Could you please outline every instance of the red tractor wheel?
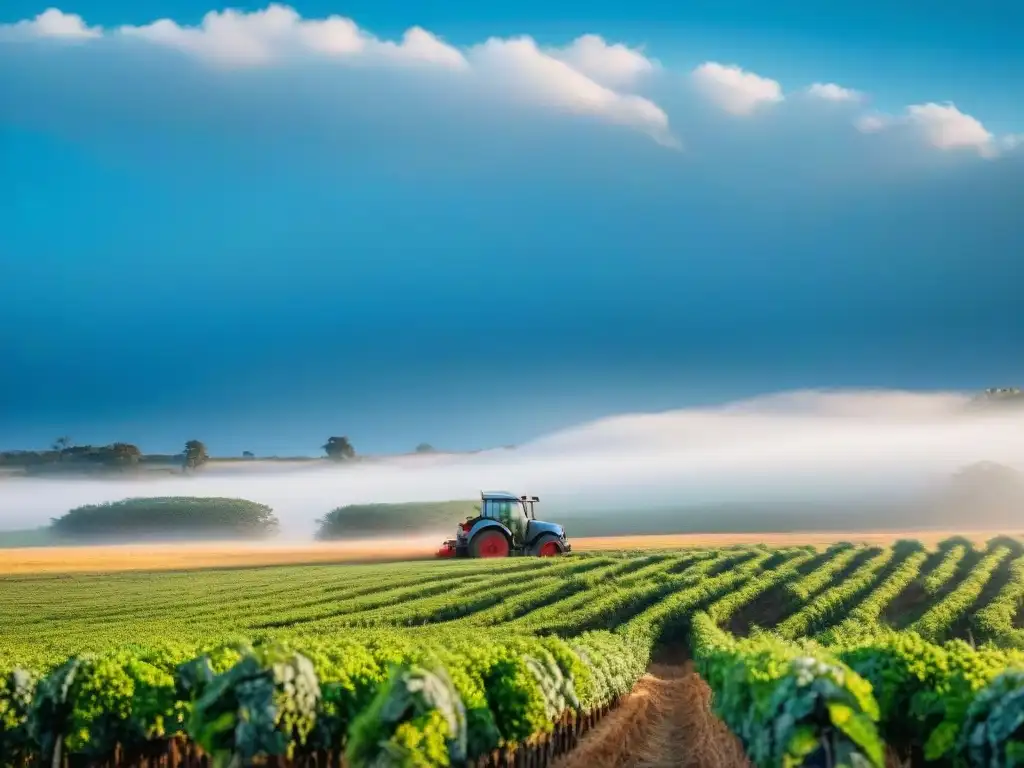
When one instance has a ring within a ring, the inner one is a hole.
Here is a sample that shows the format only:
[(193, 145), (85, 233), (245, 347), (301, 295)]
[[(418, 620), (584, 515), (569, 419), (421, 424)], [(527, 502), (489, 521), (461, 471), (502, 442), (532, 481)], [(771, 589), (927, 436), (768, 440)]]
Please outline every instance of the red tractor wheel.
[(476, 535), (471, 542), (471, 550), (474, 557), (488, 558), (493, 557), (505, 557), (509, 555), (509, 542), (505, 535), (499, 531), (484, 531)]
[(538, 551), (538, 556), (543, 557), (549, 557), (558, 556), (560, 553), (560, 549), (558, 545), (555, 541), (547, 541), (541, 545)]

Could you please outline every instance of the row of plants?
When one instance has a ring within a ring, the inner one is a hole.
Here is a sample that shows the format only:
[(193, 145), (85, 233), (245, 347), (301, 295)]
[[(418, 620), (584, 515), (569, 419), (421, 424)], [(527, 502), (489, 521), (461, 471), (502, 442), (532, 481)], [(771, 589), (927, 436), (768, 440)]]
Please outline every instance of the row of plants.
[(958, 639), (940, 645), (931, 643), (915, 632), (879, 629), (870, 637), (863, 637), (832, 649), (836, 656), (870, 683), (879, 704), (881, 732), (886, 742), (915, 765), (927, 761), (942, 765), (984, 766), (994, 768), (1024, 765), (1024, 680), (1024, 654), (991, 646), (975, 648)]
[[(738, 639), (722, 629), (722, 624), (762, 591), (751, 585), (771, 580), (761, 576), (744, 588), (717, 600), (689, 618), (689, 642), (698, 670), (713, 692), (713, 710), (739, 738), (752, 762), (759, 767), (809, 765), (852, 766), (884, 766), (884, 744), (912, 764), (1001, 768), (1024, 765), (1024, 653), (987, 646), (977, 649), (958, 639), (937, 646), (911, 631), (897, 631), (868, 620), (879, 613), (882, 605), (913, 579), (924, 562), (924, 553), (909, 542), (896, 547), (911, 553), (853, 610), (865, 623), (859, 631), (791, 641), (772, 631), (756, 630), (750, 637)], [(784, 567), (776, 571), (777, 579), (792, 579), (792, 570)]]
[(923, 579), (922, 584), (924, 591), (929, 595), (935, 595), (953, 578), (970, 549), (963, 543), (950, 548), (944, 552), (942, 558), (934, 569)]
[(831, 556), (820, 566), (801, 578), (786, 584), (786, 593), (793, 604), (802, 604), (823, 589), (858, 557), (864, 555), (865, 549), (845, 543), (831, 546), (826, 553)]
[(1024, 632), (1014, 626), (1014, 620), (1024, 602), (1024, 554), (1014, 559), (1009, 568), (1008, 579), (994, 598), (986, 605), (973, 615), (973, 624), (982, 636), (994, 640), (1002, 646), (1024, 647), (1021, 641)]
[(823, 628), (828, 624), (860, 594), (873, 584), (879, 572), (892, 561), (897, 552), (895, 547), (883, 550), (860, 565), (845, 579), (815, 596), (798, 611), (780, 623), (776, 629), (781, 636), (788, 638), (795, 638)]
[(752, 763), (759, 768), (812, 765), (883, 768), (885, 748), (877, 729), (878, 709), (869, 684), (815, 643), (799, 645), (762, 631), (740, 640), (720, 627), (739, 610), (772, 587), (787, 587), (801, 579), (800, 569), (813, 559), (813, 552), (805, 550), (783, 560), (731, 593), (692, 604), (677, 603), (671, 610), (641, 614), (621, 630), (626, 634), (637, 634), (660, 639), (685, 634), (698, 671), (711, 689), (713, 710), (739, 739)]
[(420, 637), (394, 629), (334, 638), (303, 638), (300, 645), (278, 641), (229, 645), (196, 651), (174, 646), (144, 653), (121, 650), (94, 656), (77, 656), (43, 673), (17, 668), (4, 673), (0, 687), (0, 764), (13, 765), (36, 758), (51, 763), (68, 754), (101, 761), (119, 746), (130, 753), (162, 739), (184, 735), (214, 759), (214, 765), (249, 764), (259, 756), (276, 755), (290, 758), (319, 751), (344, 752), (350, 766), (457, 766), (502, 746), (523, 744), (550, 730), (560, 717), (595, 710), (627, 692), (645, 668), (650, 648), (608, 633), (586, 633), (567, 642), (556, 638), (466, 636), (458, 632)]
[(998, 566), (1011, 554), (1010, 548), (1005, 546), (993, 546), (957, 585), (957, 586), (931, 607), (909, 627), (926, 639), (938, 640), (951, 628), (956, 621), (963, 617), (979, 597)]
[(818, 639), (826, 645), (833, 643), (837, 640), (870, 631), (879, 626), (881, 616), (886, 607), (917, 578), (928, 556), (923, 547), (918, 551), (914, 551), (863, 597), (843, 621), (830, 627), (819, 634)]

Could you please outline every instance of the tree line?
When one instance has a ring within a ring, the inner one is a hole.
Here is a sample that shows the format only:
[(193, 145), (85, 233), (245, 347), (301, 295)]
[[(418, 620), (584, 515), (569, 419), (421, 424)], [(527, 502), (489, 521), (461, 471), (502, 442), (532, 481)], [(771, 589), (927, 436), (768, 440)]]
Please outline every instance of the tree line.
[[(178, 454), (145, 454), (136, 444), (121, 442), (98, 446), (90, 445), (76, 445), (69, 436), (61, 436), (55, 440), (48, 450), (13, 450), (0, 452), (0, 467), (32, 467), (44, 465), (68, 464), (78, 467), (99, 467), (115, 469), (125, 469), (144, 464), (179, 464), (184, 472), (197, 470), (208, 463), (213, 458), (204, 442), (196, 439), (188, 440)], [(339, 462), (354, 461), (360, 457), (348, 436), (330, 436), (321, 447), (326, 458)], [(435, 450), (429, 443), (421, 443), (415, 449), (416, 453), (431, 453)], [(257, 457), (250, 451), (242, 451), (241, 459), (252, 460)]]
[[(188, 440), (180, 453), (172, 455), (146, 454), (134, 443), (117, 442), (101, 446), (75, 445), (69, 436), (61, 436), (54, 441), (49, 450), (13, 450), (0, 452), (0, 467), (30, 467), (67, 462), (73, 462), (80, 466), (90, 466), (117, 469), (126, 469), (142, 464), (180, 464), (183, 471), (196, 471), (212, 459), (204, 442), (196, 439)], [(991, 408), (1024, 406), (1024, 390), (1017, 387), (997, 387), (986, 389), (975, 395), (970, 402), (968, 410)], [(359, 455), (348, 436), (332, 436), (320, 447), (327, 459), (338, 462), (358, 461)], [(435, 448), (428, 443), (420, 443), (414, 451), (420, 454), (435, 452)], [(242, 451), (242, 458), (251, 460), (256, 458), (252, 451)]]

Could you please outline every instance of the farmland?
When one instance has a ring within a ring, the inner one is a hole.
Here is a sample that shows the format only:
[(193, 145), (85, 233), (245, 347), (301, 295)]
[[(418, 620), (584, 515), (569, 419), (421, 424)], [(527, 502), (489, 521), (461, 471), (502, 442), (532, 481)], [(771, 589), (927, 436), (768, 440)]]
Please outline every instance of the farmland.
[[(349, 765), (454, 765), (472, 763), (499, 750), (538, 754), (593, 754), (617, 713), (631, 708), (630, 690), (653, 686), (648, 671), (669, 664), (700, 673), (719, 732), (755, 765), (882, 765), (886, 757), (920, 764), (1011, 765), (1024, 744), (1015, 731), (1024, 684), (1024, 547), (1013, 538), (948, 537), (942, 540), (856, 541), (824, 546), (784, 539), (770, 542), (583, 551), (566, 558), (372, 564), (318, 564), (199, 570), (8, 574), (0, 579), (0, 763), (9, 764), (56, 747), (91, 758), (177, 736), (216, 756), (345, 754)], [(664, 721), (660, 736), (682, 745), (699, 737)], [(581, 742), (564, 737), (575, 721), (594, 726)]]

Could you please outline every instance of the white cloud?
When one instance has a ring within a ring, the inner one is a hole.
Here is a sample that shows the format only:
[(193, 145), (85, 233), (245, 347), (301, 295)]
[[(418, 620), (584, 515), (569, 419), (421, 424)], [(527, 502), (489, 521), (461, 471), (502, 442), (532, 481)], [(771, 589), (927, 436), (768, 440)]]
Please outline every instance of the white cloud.
[(198, 27), (184, 27), (167, 18), (140, 27), (126, 26), (119, 28), (118, 34), (181, 50), (224, 65), (247, 66), (267, 64), (300, 54), (347, 58), (361, 57), (434, 64), (458, 68), (466, 67), (465, 59), (460, 52), (419, 27), (408, 29), (401, 42), (382, 41), (360, 29), (352, 19), (334, 16), (319, 20), (305, 20), (291, 7), (273, 4), (264, 10), (246, 13), (230, 9), (206, 14)]
[(857, 128), (863, 132), (868, 133), (876, 133), (884, 129), (890, 125), (892, 121), (890, 117), (880, 114), (868, 114), (860, 117), (856, 122)]
[(659, 66), (640, 51), (621, 44), (608, 44), (601, 36), (589, 34), (580, 37), (564, 48), (555, 48), (548, 51), (549, 55), (562, 61), (599, 83), (612, 88), (628, 88), (644, 76), (654, 72)]
[(1002, 149), (1010, 149), (1016, 144), (1014, 136), (997, 138), (976, 118), (961, 111), (952, 103), (941, 104), (930, 102), (908, 106), (903, 114), (898, 116), (875, 114), (861, 116), (856, 125), (863, 132), (875, 133), (901, 127), (911, 131), (932, 147), (946, 151), (971, 149), (984, 157), (993, 157)]
[(725, 65), (715, 62), (706, 62), (695, 69), (691, 74), (699, 92), (728, 113), (739, 116), (747, 116), (753, 114), (760, 106), (780, 102), (784, 99), (781, 87), (777, 81), (748, 72), (735, 65)]
[(924, 136), (928, 143), (940, 149), (950, 149), (971, 148), (987, 154), (993, 147), (993, 135), (975, 118), (960, 111), (951, 103), (943, 105), (932, 103), (912, 105), (907, 108), (907, 115), (910, 121)]
[(1012, 134), (1001, 137), (998, 141), (1000, 148), (1006, 151), (1013, 151), (1020, 147), (1024, 147), (1024, 134)]
[(863, 98), (863, 94), (858, 91), (846, 88), (833, 83), (814, 83), (807, 88), (807, 93), (813, 97), (828, 101), (837, 102), (844, 102), (859, 101)]
[[(33, 37), (48, 38), (83, 39), (100, 37), (103, 31), (99, 28), (87, 26), (82, 17), (75, 14), (66, 14), (59, 10), (51, 7), (30, 20), (23, 20), (5, 28), (16, 35), (22, 34)], [(5, 30), (4, 26), (0, 24), (0, 31)]]
[(197, 26), (185, 26), (166, 18), (141, 26), (123, 26), (105, 33), (99, 28), (88, 29), (80, 18), (49, 10), (33, 21), (13, 25), (20, 31), (32, 30), (36, 36), (71, 35), (127, 39), (179, 51), (221, 68), (245, 68), (289, 64), (306, 57), (352, 64), (381, 66), (393, 63), (456, 71), (466, 74), (460, 82), (482, 98), (497, 98), (513, 103), (591, 117), (643, 132), (665, 146), (678, 146), (665, 112), (649, 99), (615, 90), (615, 84), (629, 84), (655, 66), (639, 52), (592, 35), (583, 36), (564, 48), (545, 53), (531, 38), (493, 39), (461, 51), (418, 26), (408, 30), (399, 41), (380, 40), (347, 18), (332, 16), (322, 19), (304, 19), (291, 7), (271, 3), (266, 9), (249, 13), (230, 9), (208, 12)]
[(563, 61), (541, 51), (531, 37), (521, 37), (509, 40), (493, 38), (469, 50), (469, 58), (474, 72), (513, 99), (540, 103), (545, 106), (579, 114), (587, 114), (602, 117), (612, 122), (642, 130), (666, 146), (678, 146), (678, 141), (670, 134), (668, 117), (662, 109), (648, 99), (634, 95), (618, 93), (596, 82)]
[[(441, 104), (484, 111), (513, 105), (525, 114), (531, 109), (580, 115), (639, 131), (666, 146), (680, 147), (665, 110), (652, 100), (630, 91), (662, 68), (643, 51), (587, 33), (560, 47), (540, 48), (532, 37), (492, 38), (468, 47), (454, 47), (421, 27), (411, 27), (398, 40), (383, 40), (359, 27), (354, 20), (337, 15), (307, 20), (291, 7), (274, 3), (257, 12), (226, 10), (207, 13), (198, 25), (186, 26), (166, 18), (141, 26), (125, 26), (110, 30), (89, 26), (81, 17), (50, 8), (30, 20), (0, 26), (0, 41), (34, 39), (42, 46), (55, 39), (95, 39), (88, 51), (101, 44), (121, 42), (118, 55), (145, 56), (144, 48), (173, 50), (219, 69), (291, 67), (294, 77), (310, 77), (318, 86), (307, 90), (311, 99), (331, 100), (330, 92), (346, 91), (340, 74), (325, 78), (293, 66), (302, 62), (335, 63), (360, 70), (350, 78), (360, 78), (359, 92), (381, 105), (404, 104), (418, 99), (438, 111)], [(955, 105), (930, 102), (911, 105), (898, 115), (867, 113), (858, 118), (856, 126), (866, 133), (897, 132), (917, 136), (923, 143), (940, 150), (972, 150), (986, 158), (1024, 145), (1024, 135), (995, 136), (977, 119), (960, 111)], [(781, 83), (734, 66), (707, 60), (690, 73), (694, 93), (729, 114), (747, 118), (786, 99)], [(808, 97), (836, 103), (855, 103), (863, 100), (863, 93), (834, 83), (818, 81), (802, 90)], [(369, 86), (367, 68), (412, 68), (430, 74), (403, 82), (384, 75), (380, 86)], [(691, 109), (688, 118), (696, 125), (701, 114)], [(342, 98), (339, 110), (351, 106)], [(121, 71), (132, 71), (130, 60)]]

